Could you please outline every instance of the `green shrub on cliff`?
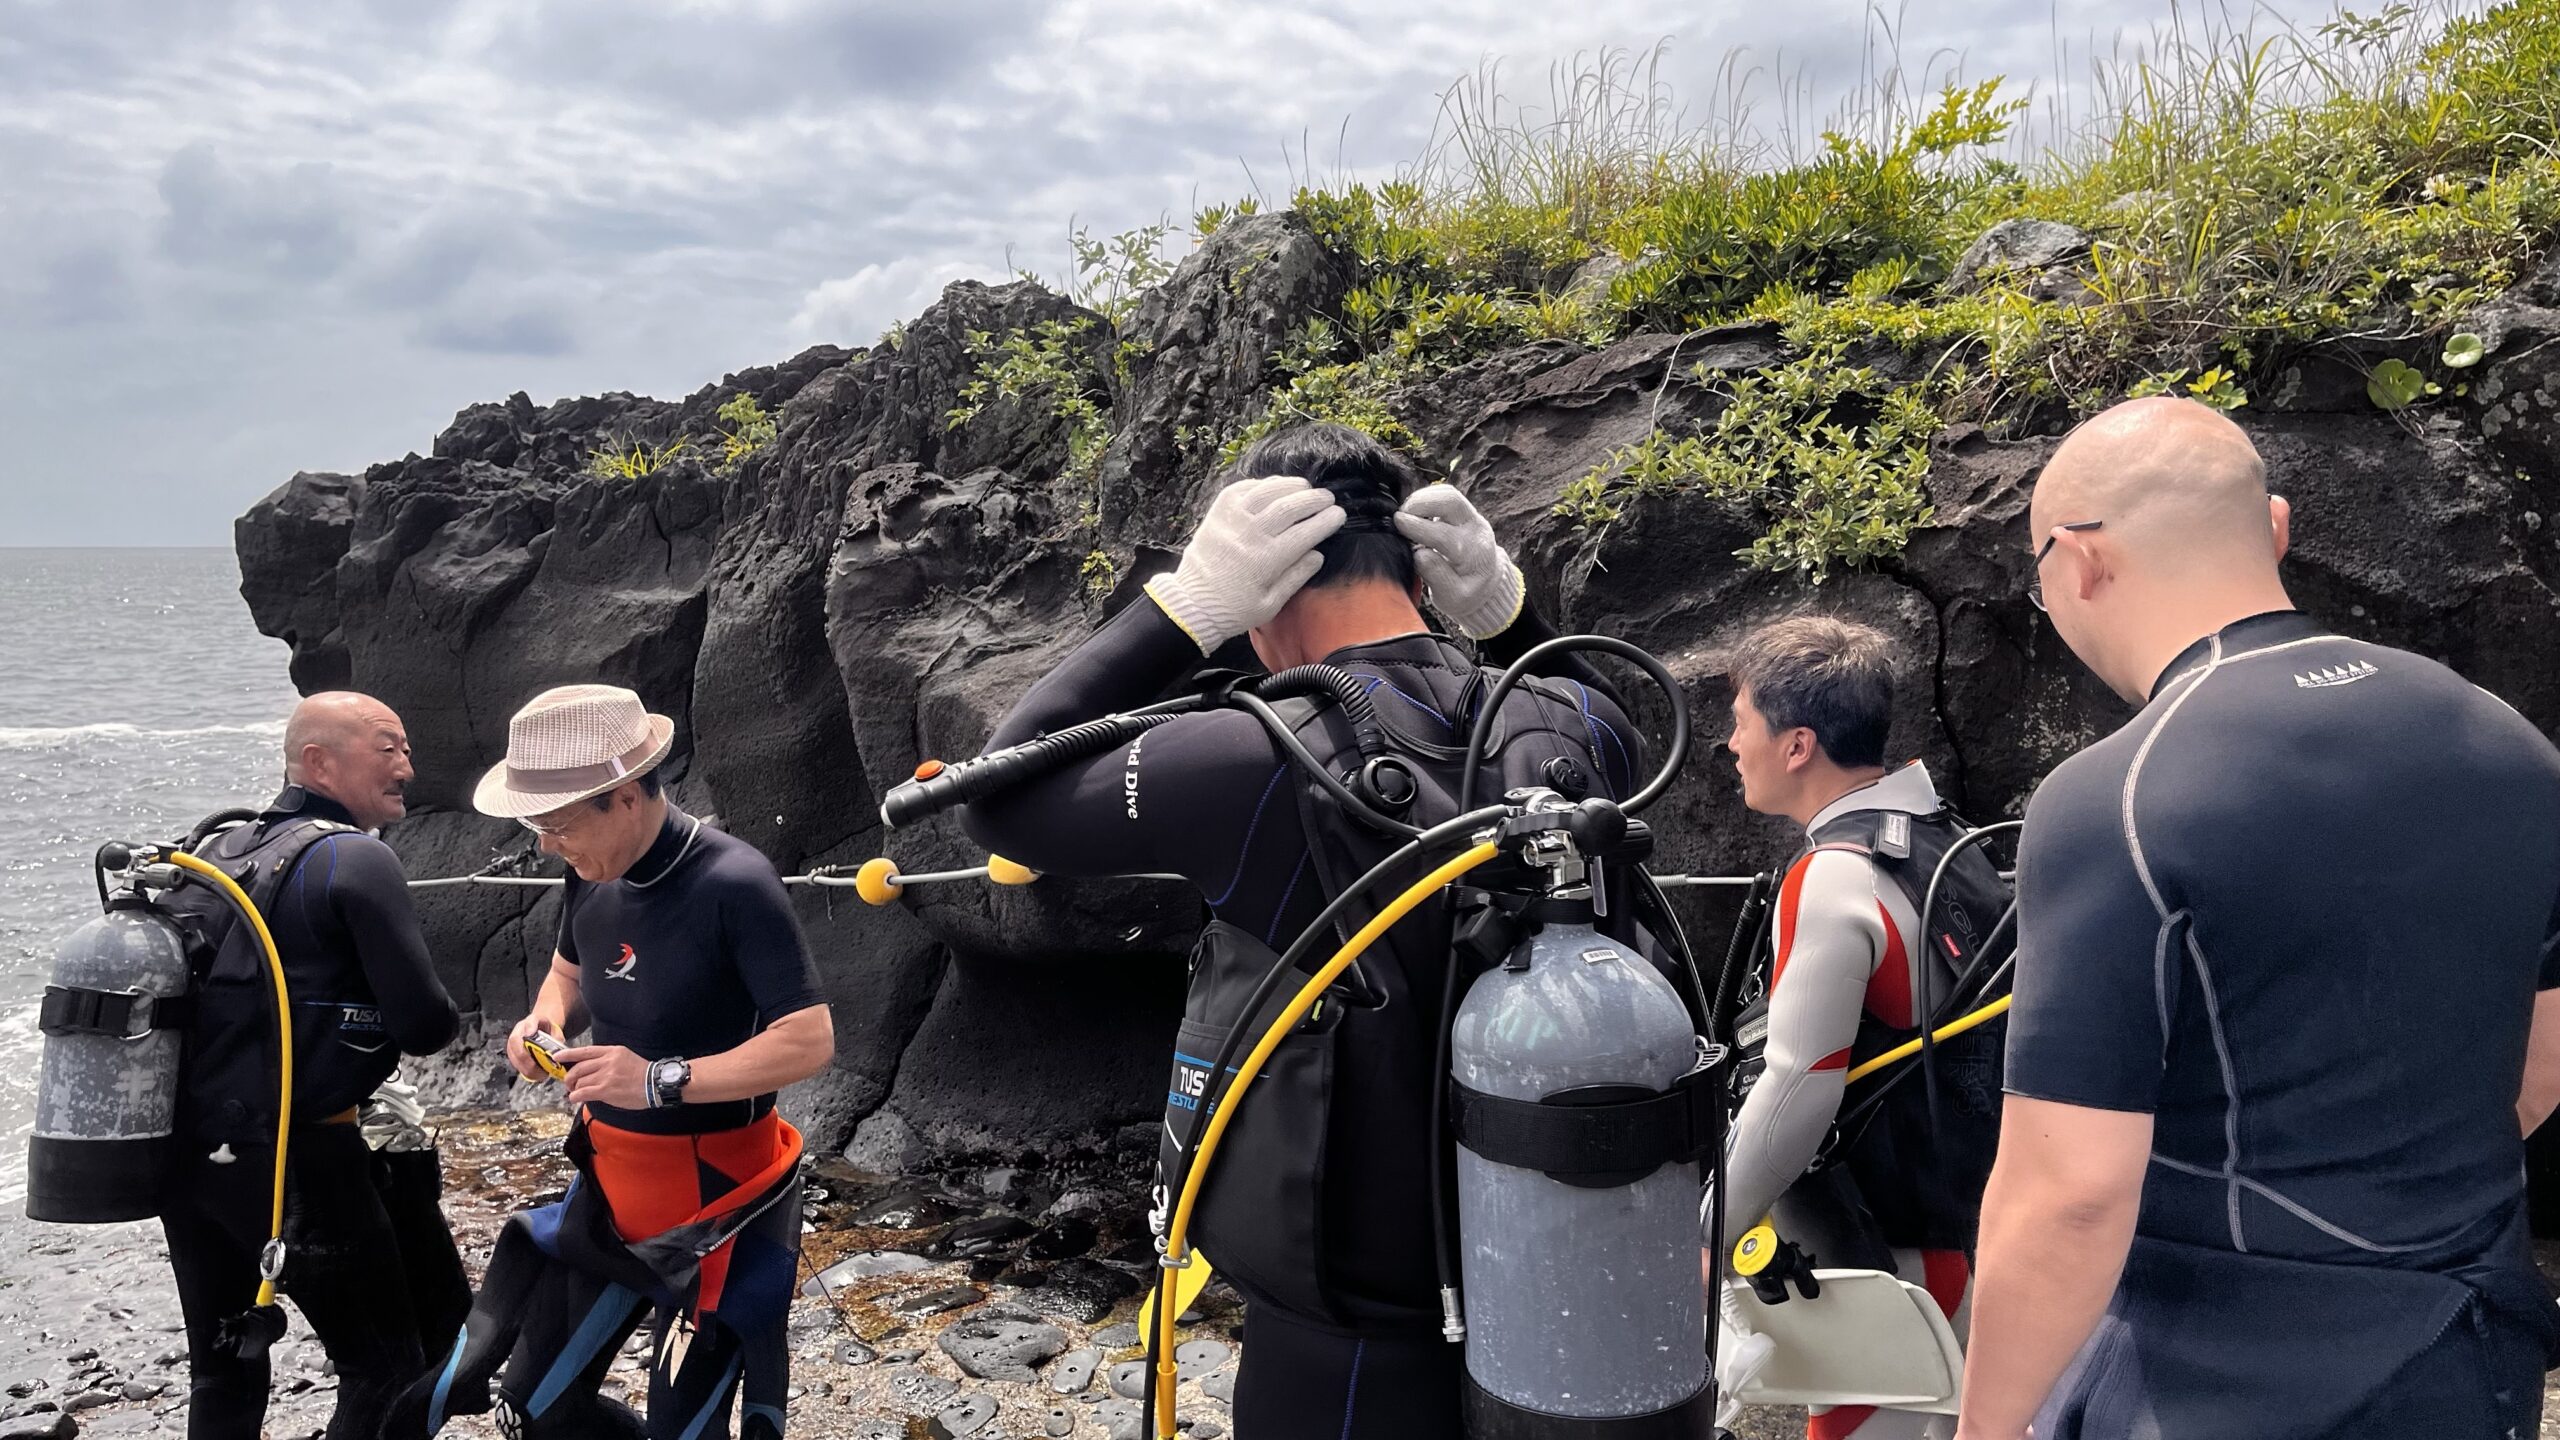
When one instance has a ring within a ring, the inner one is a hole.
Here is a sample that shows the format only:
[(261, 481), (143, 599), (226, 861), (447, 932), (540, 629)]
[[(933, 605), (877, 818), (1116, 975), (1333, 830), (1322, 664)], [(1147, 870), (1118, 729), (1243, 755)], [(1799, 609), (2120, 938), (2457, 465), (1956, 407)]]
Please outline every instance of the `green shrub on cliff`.
[(1102, 454), (1110, 439), (1108, 414), (1089, 351), (1090, 317), (1070, 321), (1044, 321), (1028, 330), (1012, 330), (999, 337), (973, 330), (967, 340), (977, 368), (959, 392), (962, 403), (947, 414), (947, 426), (954, 429), (977, 418), (998, 399), (1040, 406), (1063, 428), (1066, 458), (1060, 477), (1078, 486), (1091, 486), (1098, 478)]
[[(1773, 157), (1737, 122), (1691, 128), (1657, 75), (1658, 52), (1611, 52), (1556, 72), (1543, 110), (1511, 106), (1491, 68), (1450, 91), (1434, 143), (1397, 181), (1300, 189), (1294, 208), (1356, 271), (1325, 353), (1286, 368), (1265, 413), (1237, 443), (1301, 415), (1345, 421), (1407, 444), (1395, 392), (1535, 334), (1603, 341), (1638, 332), (1770, 319), (1811, 365), (1858, 342), (1898, 347), (1930, 378), (1881, 433), (1883, 386), (1860, 424), (1825, 421), (1774, 450), (1746, 435), (1662, 436), (1573, 483), (1561, 509), (1603, 524), (1624, 492), (1654, 488), (1749, 497), (1770, 516), (1752, 563), (1815, 572), (1893, 555), (1917, 519), (1926, 435), (1902, 433), (1921, 417), (2043, 430), (2131, 393), (2170, 388), (2229, 408), (2271, 388), (2291, 357), (2322, 343), (2443, 338), (2463, 311), (2513, 284), (2560, 229), (2560, 4), (2529, 0), (2467, 15), (2431, 0), (2297, 29), (2178, 18), (2136, 57), (2095, 67), (2091, 113), (2049, 112), (2031, 134), (1996, 80), (1907, 96), (1894, 66), (1807, 155)], [(2007, 219), (2061, 220), (2092, 237), (2075, 282), (2035, 290), (2035, 276), (1993, 276), (1960, 295), (1941, 284), (1976, 236)], [(2412, 404), (2455, 390), (2449, 363), (2410, 392)], [(1567, 285), (1594, 258), (1617, 267), (1605, 284)], [(1736, 426), (1758, 413), (1758, 393), (1728, 413)], [(1735, 470), (1747, 462), (1779, 467), (1758, 480)], [(1212, 207), (1203, 232), (1244, 207)]]
[(691, 451), (691, 438), (680, 436), (662, 445), (653, 445), (634, 439), (612, 440), (590, 452), (586, 466), (586, 473), (601, 478), (630, 480), (645, 477)]
[(1557, 510), (1588, 526), (1617, 520), (1628, 496), (1692, 494), (1753, 504), (1772, 518), (1768, 532), (1742, 553), (1755, 567), (1798, 572), (1819, 583), (1834, 565), (1854, 565), (1895, 554), (1931, 513), (1924, 484), (1930, 439), (1944, 422), (1930, 400), (1939, 383), (1893, 386), (1870, 368), (1851, 365), (1838, 345), (1824, 345), (1772, 370), (1730, 378), (1693, 367), (1692, 377), (1727, 400), (1714, 423), (1701, 434), (1676, 434), (1660, 428), (1566, 486)]

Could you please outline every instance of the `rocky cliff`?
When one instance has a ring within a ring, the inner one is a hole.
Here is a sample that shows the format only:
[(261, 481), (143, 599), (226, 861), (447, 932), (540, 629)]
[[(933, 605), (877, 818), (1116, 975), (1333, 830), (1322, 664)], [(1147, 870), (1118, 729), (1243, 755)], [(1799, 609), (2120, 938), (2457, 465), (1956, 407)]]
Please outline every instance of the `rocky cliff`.
[[(1034, 285), (957, 284), (889, 345), (816, 349), (669, 403), (619, 394), (536, 407), (522, 395), (462, 412), (431, 449), (354, 476), (298, 474), (237, 523), (244, 593), (262, 630), (291, 644), (297, 684), (374, 692), (407, 718), (420, 767), (413, 811), (392, 835), (416, 875), (462, 873), (525, 847), (521, 831), (468, 813), (466, 785), (501, 753), (508, 713), (545, 685), (591, 678), (631, 685), (679, 723), (678, 794), (794, 872), (889, 853), (911, 870), (977, 862), (949, 821), (885, 837), (875, 797), (926, 757), (970, 755), (1017, 694), (1170, 557), (1214, 480), (1218, 446), (1265, 403), (1289, 336), (1340, 307), (1352, 265), (1286, 213), (1230, 222), (1114, 330)], [(1914, 659), (1893, 735), (1977, 819), (2014, 814), (2050, 765), (2127, 714), (2079, 670), (2027, 603), (2026, 496), (2054, 435), (1956, 429), (1937, 438), (1927, 481), (1935, 512), (1897, 558), (1814, 585), (1735, 558), (1767, 525), (1746, 503), (1646, 495), (1598, 530), (1554, 513), (1559, 488), (1655, 428), (1711, 422), (1726, 392), (1712, 381), (1784, 360), (1776, 330), (1744, 325), (1688, 335), (1640, 334), (1600, 349), (1547, 340), (1482, 357), (1399, 390), (1390, 405), (1430, 465), (1469, 490), (1518, 552), (1539, 603), (1563, 626), (1634, 640), (1672, 665), (1712, 738), (1727, 701), (1721, 649), (1755, 622), (1808, 605), (1864, 617), (1900, 637)], [(946, 884), (875, 910), (842, 891), (796, 892), (835, 1007), (839, 1059), (792, 1101), (814, 1139), (881, 1166), (1147, 1140), (1197, 899), (1159, 882), (1047, 883), (1016, 889)], [(2560, 263), (2467, 323), (2488, 345), (2466, 394), (2386, 414), (2366, 397), (2365, 372), (2399, 350), (2309, 349), (2240, 413), (2298, 518), (2288, 576), (2298, 601), (2345, 632), (2441, 657), (2551, 729), (2560, 720), (2560, 353)], [(499, 1024), (519, 1015), (557, 920), (548, 892), (472, 888), (422, 892), (438, 963), (462, 1005)], [(1736, 873), (1777, 863), (1791, 846), (1784, 829), (1741, 812), (1721, 757), (1703, 747), (1656, 819), (1666, 869)], [(1075, 462), (1071, 422), (1040, 396), (999, 396), (954, 424), (985, 340), (1066, 321), (1087, 396), (1111, 417), (1100, 463)], [(780, 419), (773, 442), (724, 467), (700, 444), (637, 479), (590, 474), (595, 449), (715, 438), (718, 409), (744, 393)]]

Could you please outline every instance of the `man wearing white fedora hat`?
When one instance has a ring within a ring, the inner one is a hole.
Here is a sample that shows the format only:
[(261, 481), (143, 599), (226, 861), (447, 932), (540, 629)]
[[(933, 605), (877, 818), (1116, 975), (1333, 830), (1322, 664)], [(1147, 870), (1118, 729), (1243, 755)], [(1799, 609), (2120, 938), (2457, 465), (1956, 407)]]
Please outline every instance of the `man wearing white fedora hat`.
[[(832, 1023), (806, 945), (773, 865), (757, 851), (670, 804), (656, 770), (673, 748), (674, 725), (625, 688), (588, 684), (546, 690), (512, 717), (506, 758), (479, 782), (473, 802), (482, 813), (519, 820), (570, 867), (556, 952), (530, 1013), (509, 1033), (506, 1056), (524, 1078), (562, 1077), (580, 1114), (568, 1146), (582, 1176), (561, 1203), (516, 1217), (498, 1243), (473, 1313), (444, 1364), (413, 1387), (387, 1435), (432, 1435), (453, 1412), (490, 1408), (489, 1383), (499, 1370), (499, 1424), (508, 1436), (727, 1436), (731, 1395), (743, 1389), (743, 1436), (779, 1437), (789, 1374), (784, 1325), (798, 1251), (800, 1135), (773, 1110), (778, 1089), (821, 1071), (833, 1057)], [(595, 1392), (624, 1338), (653, 1310), (657, 1335), (645, 1423)], [(588, 1044), (561, 1043), (591, 1027)]]

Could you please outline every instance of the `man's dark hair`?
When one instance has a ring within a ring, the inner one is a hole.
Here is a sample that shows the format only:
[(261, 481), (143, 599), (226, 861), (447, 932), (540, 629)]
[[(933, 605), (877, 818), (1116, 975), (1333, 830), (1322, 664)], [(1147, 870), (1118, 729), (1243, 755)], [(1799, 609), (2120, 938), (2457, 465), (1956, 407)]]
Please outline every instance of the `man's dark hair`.
[(1854, 769), (1883, 765), (1892, 706), (1894, 646), (1884, 634), (1868, 625), (1827, 616), (1798, 615), (1764, 625), (1743, 639), (1728, 673), (1737, 690), (1748, 689), (1751, 703), (1776, 733), (1799, 727), (1811, 729), (1822, 751), (1838, 766)]
[(1302, 422), (1267, 435), (1246, 449), (1231, 471), (1232, 480), (1294, 474), (1332, 492), (1348, 517), (1344, 527), (1318, 546), (1324, 565), (1308, 588), (1325, 588), (1374, 577), (1409, 589), (1415, 576), (1412, 546), (1392, 525), (1395, 514), (1420, 481), (1410, 464), (1389, 447), (1361, 431), (1329, 422)]

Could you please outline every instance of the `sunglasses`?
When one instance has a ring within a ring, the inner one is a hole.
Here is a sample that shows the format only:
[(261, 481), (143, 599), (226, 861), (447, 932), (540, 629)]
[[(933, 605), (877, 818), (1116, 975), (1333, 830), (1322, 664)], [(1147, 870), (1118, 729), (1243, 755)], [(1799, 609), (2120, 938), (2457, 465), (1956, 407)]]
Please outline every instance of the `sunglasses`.
[(2056, 533), (2048, 537), (2035, 554), (2032, 567), (2033, 574), (2026, 590), (2026, 597), (2037, 611), (2044, 612), (2046, 608), (2041, 591), (2041, 567), (2058, 542), (2062, 532), (2091, 532), (2102, 528), (2104, 520), (2090, 520), (2063, 524), (2056, 527)]

